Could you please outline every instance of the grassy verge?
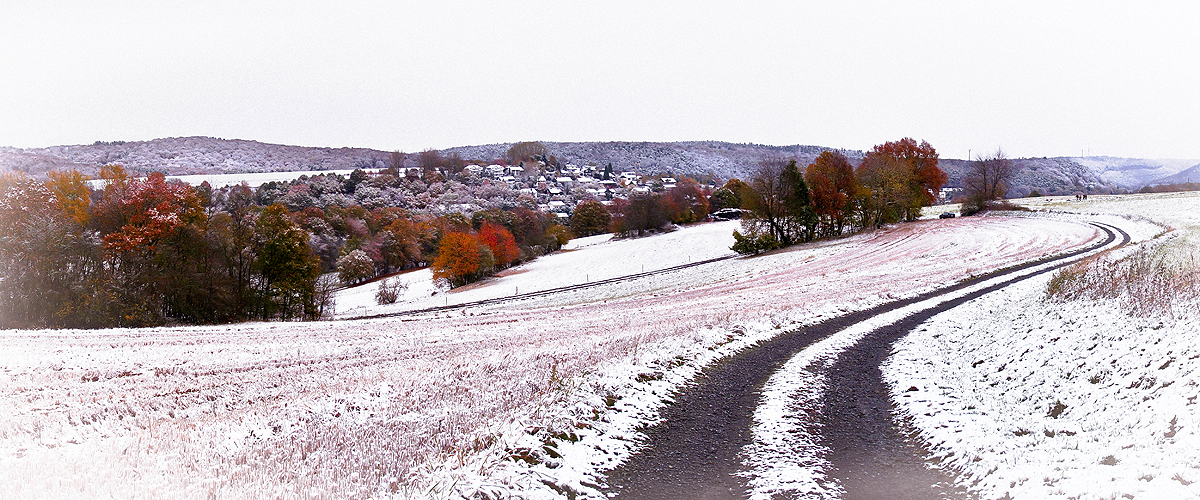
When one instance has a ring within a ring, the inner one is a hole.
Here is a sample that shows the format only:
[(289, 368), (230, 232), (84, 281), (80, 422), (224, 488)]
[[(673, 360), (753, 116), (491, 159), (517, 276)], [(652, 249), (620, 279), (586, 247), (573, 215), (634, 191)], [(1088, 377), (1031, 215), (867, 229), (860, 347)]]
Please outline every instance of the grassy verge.
[(1057, 272), (1047, 284), (1046, 299), (1051, 302), (1064, 303), (1079, 300), (1115, 300), (1128, 315), (1139, 317), (1161, 317), (1174, 318), (1188, 311), (1188, 305), (1195, 304), (1200, 296), (1200, 263), (1197, 263), (1194, 250), (1179, 237), (1156, 243), (1149, 243), (1122, 257), (1110, 252), (1065, 268)]

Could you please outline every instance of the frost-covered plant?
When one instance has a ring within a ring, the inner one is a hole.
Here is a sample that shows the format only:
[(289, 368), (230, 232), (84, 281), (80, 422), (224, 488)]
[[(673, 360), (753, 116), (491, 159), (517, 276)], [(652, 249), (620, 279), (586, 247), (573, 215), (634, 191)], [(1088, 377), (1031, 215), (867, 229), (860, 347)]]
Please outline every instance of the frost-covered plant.
[(400, 279), (393, 280), (389, 278), (379, 282), (378, 289), (375, 296), (377, 304), (382, 305), (396, 303), (399, 298), (408, 288), (408, 284)]
[(1141, 248), (1124, 258), (1116, 259), (1102, 257), (1087, 260), (1059, 271), (1049, 281), (1046, 291), (1046, 300), (1054, 302), (1064, 302), (1076, 300), (1117, 300), (1128, 314), (1141, 317), (1160, 316), (1174, 317), (1178, 304), (1195, 301), (1200, 295), (1200, 269), (1191, 254), (1165, 244), (1150, 248)]

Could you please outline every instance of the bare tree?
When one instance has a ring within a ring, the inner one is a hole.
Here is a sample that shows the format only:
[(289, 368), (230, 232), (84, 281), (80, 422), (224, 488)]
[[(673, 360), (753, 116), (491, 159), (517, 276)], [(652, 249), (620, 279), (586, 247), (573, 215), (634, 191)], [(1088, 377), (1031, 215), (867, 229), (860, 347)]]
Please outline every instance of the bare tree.
[(1015, 172), (1015, 166), (999, 147), (996, 152), (987, 156), (978, 157), (971, 165), (964, 179), (964, 186), (967, 200), (962, 209), (964, 215), (970, 215), (986, 209), (994, 202), (1003, 198), (1006, 192), (1006, 186), (1011, 180)]
[(429, 149), (421, 152), (418, 157), (418, 164), (422, 171), (423, 176), (428, 175), (442, 168), (444, 160), (440, 153), (436, 150)]
[(388, 164), (389, 173), (394, 176), (400, 177), (404, 168), (404, 164), (406, 157), (405, 153), (397, 150), (390, 153)]
[(810, 239), (817, 219), (813, 211), (810, 192), (794, 160), (768, 159), (762, 161), (748, 189), (740, 193), (743, 207), (750, 211), (742, 219), (743, 231), (756, 237), (760, 234), (769, 233), (776, 241), (785, 246)]

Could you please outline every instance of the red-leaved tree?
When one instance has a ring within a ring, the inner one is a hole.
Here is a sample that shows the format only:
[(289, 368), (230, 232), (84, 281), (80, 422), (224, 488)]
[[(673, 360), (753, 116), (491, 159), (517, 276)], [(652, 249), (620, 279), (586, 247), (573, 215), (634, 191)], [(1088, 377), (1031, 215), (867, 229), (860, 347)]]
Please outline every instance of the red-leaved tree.
[(914, 220), (919, 217), (921, 207), (931, 205), (936, 199), (936, 195), (948, 178), (947, 174), (938, 167), (938, 152), (924, 140), (919, 145), (913, 138), (907, 138), (878, 145), (865, 155), (857, 173), (869, 191), (867, 203), (876, 205), (872, 211), (883, 215), (876, 222), (893, 222), (897, 220)]
[(483, 222), (480, 228), (479, 239), (493, 254), (495, 266), (499, 268), (507, 267), (517, 260), (519, 256), (519, 251), (514, 237), (510, 231), (499, 225), (491, 222)]
[(858, 188), (858, 184), (853, 168), (846, 157), (839, 152), (825, 151), (806, 169), (805, 177), (811, 192), (814, 210), (820, 219), (821, 236), (834, 236), (842, 234), (847, 223), (854, 211), (853, 200)]

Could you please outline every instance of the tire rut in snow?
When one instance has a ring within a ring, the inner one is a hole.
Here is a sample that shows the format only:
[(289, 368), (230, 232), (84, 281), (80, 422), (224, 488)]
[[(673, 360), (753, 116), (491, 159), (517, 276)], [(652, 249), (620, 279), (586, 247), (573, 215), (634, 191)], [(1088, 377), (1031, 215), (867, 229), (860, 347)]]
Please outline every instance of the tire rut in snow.
[[(700, 499), (705, 500), (742, 499), (748, 496), (746, 480), (738, 475), (741, 470), (741, 450), (752, 441), (751, 426), (762, 386), (786, 361), (810, 345), (843, 329), (880, 314), (977, 284), (985, 280), (1021, 271), (1050, 261), (1065, 260), (1111, 243), (1116, 236), (1101, 226), (1108, 236), (1104, 242), (1045, 261), (1032, 262), (966, 281), (912, 298), (892, 302), (782, 334), (707, 367), (694, 383), (684, 388), (660, 413), (661, 422), (647, 430), (643, 449), (607, 475), (608, 496), (626, 500)], [(892, 453), (908, 454), (906, 460), (920, 465), (920, 470), (925, 471), (925, 455), (896, 431), (891, 418), (889, 397), (879, 371), (879, 363), (889, 355), (891, 342), (881, 337), (882, 344), (862, 345), (866, 351), (881, 351), (878, 359), (865, 360), (869, 365), (856, 365), (854, 359), (837, 365), (842, 369), (866, 373), (864, 380), (878, 380), (879, 384), (871, 388), (869, 383), (852, 391), (875, 391), (867, 400), (845, 399), (847, 403), (862, 408), (873, 419), (867, 442), (835, 441), (837, 447), (870, 446), (873, 439)], [(843, 454), (832, 464), (842, 470), (855, 471), (857, 463), (870, 463), (874, 458), (863, 449), (857, 455)], [(930, 485), (946, 482), (945, 476), (923, 476), (922, 496), (913, 498), (929, 498)], [(882, 409), (882, 413), (866, 411), (872, 406)], [(864, 491), (854, 484), (854, 492)], [(841, 425), (836, 418), (831, 425)], [(897, 498), (888, 494), (882, 498)]]
[(761, 387), (778, 368), (797, 352), (829, 335), (881, 312), (877, 308), (836, 318), (814, 326), (786, 333), (723, 360), (705, 369), (695, 382), (676, 395), (675, 400), (660, 412), (661, 423), (647, 430), (643, 450), (608, 475), (609, 492), (620, 499), (697, 499), (710, 500), (747, 498), (745, 480), (737, 475), (741, 468), (741, 449), (751, 442), (751, 426)]
[[(967, 489), (956, 487), (953, 475), (931, 466), (930, 454), (922, 448), (922, 443), (905, 432), (905, 424), (895, 421), (889, 387), (883, 380), (880, 366), (891, 354), (894, 343), (931, 318), (965, 303), (1018, 282), (1059, 269), (1075, 262), (1070, 255), (1061, 258), (1064, 262), (1036, 272), (1016, 277), (947, 301), (909, 316), (892, 324), (874, 330), (852, 347), (842, 352), (828, 374), (829, 385), (822, 413), (823, 444), (830, 450), (826, 457), (834, 468), (829, 474), (843, 486), (846, 500), (899, 499), (972, 498)], [(1107, 228), (1098, 226), (1108, 234), (1101, 246), (1114, 242), (1117, 236)], [(1114, 227), (1123, 237), (1122, 246), (1130, 241), (1129, 234)]]

